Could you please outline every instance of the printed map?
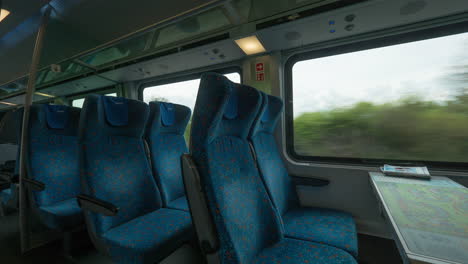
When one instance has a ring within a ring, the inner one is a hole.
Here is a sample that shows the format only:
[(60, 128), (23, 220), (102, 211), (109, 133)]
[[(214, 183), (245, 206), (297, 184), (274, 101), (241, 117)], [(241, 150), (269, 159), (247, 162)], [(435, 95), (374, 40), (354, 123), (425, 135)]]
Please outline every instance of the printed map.
[(391, 215), (411, 252), (427, 256), (431, 256), (463, 263), (468, 263), (468, 189), (448, 179), (438, 178), (429, 181), (397, 178), (382, 176), (372, 176), (383, 197)]

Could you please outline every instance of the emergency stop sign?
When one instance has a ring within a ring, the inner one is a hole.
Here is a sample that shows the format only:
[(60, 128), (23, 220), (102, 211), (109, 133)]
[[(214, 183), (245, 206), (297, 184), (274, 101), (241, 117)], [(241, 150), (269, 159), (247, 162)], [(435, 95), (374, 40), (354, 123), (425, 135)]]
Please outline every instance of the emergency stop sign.
[(256, 66), (256, 71), (259, 72), (263, 72), (264, 70), (264, 64), (262, 63), (257, 63)]

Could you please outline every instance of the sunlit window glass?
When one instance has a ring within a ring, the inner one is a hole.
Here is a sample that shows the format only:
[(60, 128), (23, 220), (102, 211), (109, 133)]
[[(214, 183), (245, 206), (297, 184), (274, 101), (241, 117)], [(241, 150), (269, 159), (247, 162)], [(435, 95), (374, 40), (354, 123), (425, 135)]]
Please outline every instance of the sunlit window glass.
[(296, 154), (304, 156), (412, 160), (454, 162), (467, 162), (468, 152), (468, 33), (432, 39), (297, 62), (292, 69), (293, 86), (294, 150)]

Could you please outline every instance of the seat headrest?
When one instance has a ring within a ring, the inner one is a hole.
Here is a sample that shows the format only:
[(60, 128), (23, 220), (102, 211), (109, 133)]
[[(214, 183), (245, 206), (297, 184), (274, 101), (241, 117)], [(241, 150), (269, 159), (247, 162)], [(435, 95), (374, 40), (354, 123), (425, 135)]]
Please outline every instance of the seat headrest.
[(126, 98), (121, 97), (117, 97), (103, 96), (102, 99), (103, 101), (106, 119), (109, 124), (113, 126), (119, 127), (128, 125), (128, 102)]
[(222, 75), (215, 73), (207, 73), (202, 75), (192, 122), (191, 137), (192, 150), (195, 150), (218, 136), (232, 136), (246, 139), (251, 128), (251, 126), (259, 110), (261, 97), (259, 91), (249, 86), (234, 83)]
[(161, 102), (160, 105), (161, 121), (164, 126), (171, 126), (174, 124), (175, 120), (175, 109), (173, 104), (171, 103), (169, 103)]
[(85, 100), (81, 113), (79, 140), (91, 142), (91, 141), (98, 140), (102, 137), (114, 136), (133, 137), (142, 137), (144, 132), (145, 126), (148, 120), (149, 112), (149, 108), (147, 104), (141, 101), (124, 98), (104, 96), (105, 95), (88, 95)]
[(46, 113), (46, 119), (48, 127), (52, 129), (65, 129), (69, 121), (69, 108), (68, 106), (60, 105), (43, 105), (45, 113)]
[[(78, 129), (81, 109), (62, 105), (35, 104), (31, 106), (29, 121), (29, 130), (33, 134), (41, 133), (43, 132), (49, 135), (76, 136), (78, 135)], [(18, 122), (17, 129), (18, 137), (20, 140), (22, 128), (21, 129), (22, 122)], [(19, 110), (17, 116), (22, 118), (23, 114), (23, 110)]]
[(257, 117), (252, 127), (249, 137), (253, 137), (256, 134), (260, 132), (270, 133), (274, 133), (275, 128), (281, 114), (283, 110), (283, 103), (281, 99), (277, 97), (270, 95), (264, 94), (266, 93), (261, 92), (262, 96), (262, 103), (261, 108)]
[(147, 126), (147, 137), (156, 133), (173, 134), (178, 134), (183, 135), (190, 119), (191, 114), (191, 110), (187, 107), (182, 105), (163, 102), (154, 101), (149, 103), (150, 111), (150, 115)]

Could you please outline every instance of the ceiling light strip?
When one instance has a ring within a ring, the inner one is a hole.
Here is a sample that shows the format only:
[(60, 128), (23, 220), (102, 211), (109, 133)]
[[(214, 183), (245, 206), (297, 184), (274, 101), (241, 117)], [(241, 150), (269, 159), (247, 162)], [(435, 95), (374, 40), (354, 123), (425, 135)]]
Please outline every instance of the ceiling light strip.
[(17, 104), (12, 103), (8, 102), (0, 101), (0, 104), (2, 104), (10, 106), (17, 106)]
[(46, 97), (55, 98), (55, 96), (53, 95), (48, 94), (39, 92), (35, 92), (36, 95), (38, 95)]

